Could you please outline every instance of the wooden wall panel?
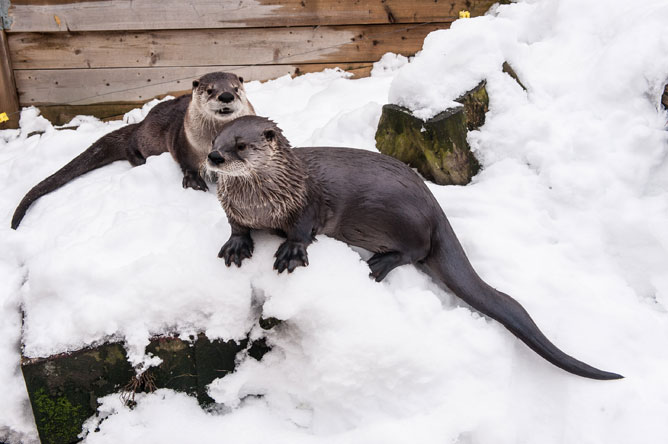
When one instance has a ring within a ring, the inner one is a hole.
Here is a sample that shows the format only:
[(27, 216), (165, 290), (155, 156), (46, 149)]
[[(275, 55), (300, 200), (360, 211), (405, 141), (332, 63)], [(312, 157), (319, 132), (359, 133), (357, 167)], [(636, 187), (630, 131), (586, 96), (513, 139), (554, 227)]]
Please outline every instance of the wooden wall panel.
[(450, 27), (448, 22), (424, 25), (366, 25), (278, 28), (261, 28), (126, 32), (50, 33), (14, 33), (9, 35), (9, 46), (14, 69), (46, 69), (199, 66), (265, 64), (277, 63), (282, 64), (360, 62), (376, 61), (385, 53), (390, 51), (410, 56), (421, 48), (426, 35), (437, 29)]
[(56, 104), (81, 105), (105, 102), (126, 102), (141, 103), (158, 96), (163, 96), (168, 94), (179, 95), (190, 89), (192, 80), (204, 74), (214, 71), (223, 71), (234, 72), (243, 77), (245, 81), (273, 79), (285, 75), (291, 75), (321, 71), (327, 68), (340, 67), (360, 77), (367, 76), (372, 68), (371, 63), (344, 63), (338, 64), (227, 66), (148, 68), (128, 68), (94, 69), (20, 70), (15, 72), (20, 102), (23, 106)]
[(0, 123), (0, 130), (5, 129), (18, 127), (19, 114), (17, 112), (19, 109), (19, 105), (13, 72), (11, 64), (5, 31), (0, 28), (0, 113), (6, 113), (9, 120)]
[(131, 0), (12, 0), (9, 12), (13, 22), (7, 32), (7, 42), (20, 106), (38, 105), (62, 122), (74, 111), (86, 109), (101, 117), (122, 113), (126, 107), (137, 105), (154, 97), (186, 91), (193, 79), (205, 73), (218, 70), (237, 72), (247, 80), (267, 80), (287, 74), (294, 75), (336, 66), (359, 75), (368, 75), (372, 64), (388, 51), (409, 56), (421, 49), (425, 35), (437, 29), (448, 28), (461, 10), (469, 10), (472, 16), (481, 15), (495, 2), (490, 0)]
[(14, 32), (96, 31), (105, 30), (138, 30), (267, 27), (399, 23), (415, 23), (439, 21), (450, 21), (457, 18), (460, 10), (469, 10), (472, 16), (481, 15), (495, 2), (488, 0), (262, 0), (58, 0), (12, 0), (10, 10), (13, 23), (10, 30)]

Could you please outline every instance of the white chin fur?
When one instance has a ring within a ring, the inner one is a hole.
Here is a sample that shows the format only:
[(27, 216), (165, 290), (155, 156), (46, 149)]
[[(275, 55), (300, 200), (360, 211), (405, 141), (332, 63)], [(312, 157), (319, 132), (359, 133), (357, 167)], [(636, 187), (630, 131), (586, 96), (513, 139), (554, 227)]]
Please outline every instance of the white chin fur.
[(234, 119), (238, 117), (239, 117), (240, 110), (236, 107), (228, 107), (233, 111), (229, 113), (222, 113), (218, 112), (223, 108), (211, 109), (209, 107), (209, 113), (215, 117), (215, 118), (227, 120)]
[(239, 165), (239, 162), (236, 162), (227, 167), (220, 168), (219, 166), (213, 164), (209, 161), (207, 161), (206, 166), (206, 171), (207, 175), (214, 176), (225, 176), (234, 177), (245, 176), (249, 174), (248, 168), (244, 164)]

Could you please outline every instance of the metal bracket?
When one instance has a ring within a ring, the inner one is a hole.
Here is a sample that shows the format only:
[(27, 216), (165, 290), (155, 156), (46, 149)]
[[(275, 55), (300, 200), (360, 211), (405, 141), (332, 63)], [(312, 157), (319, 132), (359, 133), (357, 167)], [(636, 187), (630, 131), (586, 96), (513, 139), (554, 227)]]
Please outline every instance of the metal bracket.
[(13, 22), (13, 19), (9, 15), (9, 9), (11, 5), (11, 0), (0, 0), (0, 29), (10, 29)]

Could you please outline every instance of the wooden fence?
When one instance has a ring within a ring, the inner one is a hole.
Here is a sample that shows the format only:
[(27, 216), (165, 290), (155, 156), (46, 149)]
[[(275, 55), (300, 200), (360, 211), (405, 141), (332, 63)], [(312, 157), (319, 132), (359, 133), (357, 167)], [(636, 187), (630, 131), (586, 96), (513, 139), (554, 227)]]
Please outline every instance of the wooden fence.
[(0, 0), (9, 4), (0, 43), (3, 62), (1, 66), (0, 111), (15, 111), (20, 106), (38, 105), (46, 117), (57, 123), (62, 123), (77, 114), (92, 114), (102, 118), (116, 116), (154, 97), (169, 94), (175, 95), (188, 91), (192, 79), (207, 72), (219, 70), (236, 72), (247, 80), (266, 80), (287, 74), (294, 75), (337, 66), (360, 76), (368, 75), (372, 64), (388, 51), (410, 56), (421, 48), (425, 36), (431, 31), (449, 27), (462, 10), (469, 10), (472, 16), (483, 14), (495, 1), (486, 0), (103, 0)]

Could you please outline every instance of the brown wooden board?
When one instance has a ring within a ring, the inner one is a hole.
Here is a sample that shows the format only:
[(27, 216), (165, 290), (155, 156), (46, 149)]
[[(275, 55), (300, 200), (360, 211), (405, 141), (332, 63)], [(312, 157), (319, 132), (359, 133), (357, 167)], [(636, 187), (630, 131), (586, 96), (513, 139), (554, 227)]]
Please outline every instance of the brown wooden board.
[(495, 1), (483, 0), (308, 0), (79, 0), (12, 0), (9, 12), (13, 22), (9, 31), (17, 32), (95, 31), (102, 30), (185, 29), (302, 26), (335, 25), (363, 23), (370, 24), (395, 23), (418, 23), (432, 21), (450, 21), (458, 16), (460, 10), (469, 10), (472, 16), (483, 15)]
[(14, 69), (49, 69), (198, 66), (265, 64), (284, 64), (362, 62), (376, 61), (387, 51), (411, 56), (421, 48), (426, 35), (435, 30), (449, 27), (450, 23), (434, 23), (425, 25), (370, 25), (275, 28), (266, 29), (258, 28), (236, 29), (117, 32), (61, 33), (17, 33), (9, 35), (9, 47)]
[(18, 127), (19, 114), (17, 113), (19, 106), (16, 87), (9, 55), (5, 31), (0, 29), (0, 113), (6, 113), (9, 120), (5, 122), (0, 122), (0, 130)]
[(123, 118), (124, 114), (143, 105), (143, 102), (132, 102), (128, 103), (103, 103), (88, 105), (62, 105), (38, 106), (42, 116), (48, 120), (54, 125), (64, 125), (71, 121), (74, 117), (82, 115), (90, 116), (94, 116), (104, 121), (119, 120)]
[(280, 76), (322, 71), (327, 68), (339, 67), (361, 77), (368, 75), (372, 67), (372, 63), (342, 63), (334, 64), (278, 65), (248, 66), (226, 66), (151, 68), (125, 68), (103, 69), (19, 70), (15, 72), (21, 106), (40, 105), (82, 105), (106, 102), (135, 102), (139, 104), (157, 96), (163, 96), (167, 94), (177, 95), (190, 89), (192, 80), (204, 74), (215, 71), (223, 71), (234, 72), (243, 77), (245, 81), (274, 79)]

